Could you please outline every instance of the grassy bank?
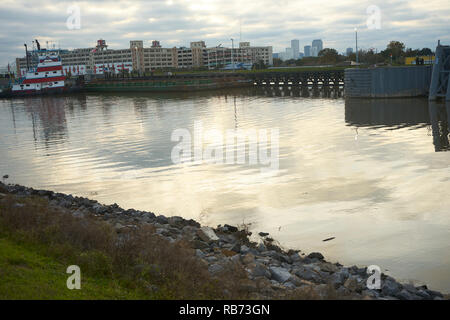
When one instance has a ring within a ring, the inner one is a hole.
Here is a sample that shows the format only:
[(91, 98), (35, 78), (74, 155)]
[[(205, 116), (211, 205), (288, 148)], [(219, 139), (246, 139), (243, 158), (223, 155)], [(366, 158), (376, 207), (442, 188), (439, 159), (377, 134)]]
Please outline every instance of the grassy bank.
[[(35, 197), (23, 197), (19, 199), (0, 190), (0, 286), (0, 299), (201, 299), (246, 298), (245, 290), (240, 290), (240, 280), (245, 274), (242, 269), (232, 266), (219, 277), (211, 277), (205, 265), (195, 258), (194, 250), (185, 243), (172, 244), (157, 236), (151, 227), (143, 227), (132, 231), (117, 233), (109, 224), (94, 217), (77, 218), (69, 213), (51, 207), (46, 199)], [(66, 270), (69, 265), (78, 265), (81, 270), (81, 290), (69, 290), (66, 285), (67, 277)]]
[(131, 289), (121, 285), (119, 281), (107, 277), (89, 276), (83, 275), (82, 279), (83, 281), (82, 290), (69, 290), (66, 286), (66, 281), (69, 274), (65, 273), (67, 266), (54, 257), (48, 256), (45, 252), (46, 250), (39, 246), (9, 239), (3, 234), (0, 239), (0, 299), (11, 299), (15, 300), (22, 299), (137, 299), (146, 299), (147, 295), (143, 292), (137, 289)]

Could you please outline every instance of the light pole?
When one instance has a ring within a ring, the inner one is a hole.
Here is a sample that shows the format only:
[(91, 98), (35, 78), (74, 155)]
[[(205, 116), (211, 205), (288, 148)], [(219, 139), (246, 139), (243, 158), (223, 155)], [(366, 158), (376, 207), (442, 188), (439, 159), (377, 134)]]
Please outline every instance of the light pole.
[(216, 48), (216, 63), (215, 68), (218, 69), (218, 50), (219, 52), (218, 48), (223, 44), (219, 44)]
[(353, 29), (355, 30), (355, 34), (356, 46), (356, 63), (360, 62), (359, 61), (358, 56), (358, 41), (357, 32), (357, 28)]
[(232, 44), (231, 56), (232, 68), (234, 72), (235, 67), (234, 66), (234, 58), (233, 54), (234, 48), (234, 42), (233, 38), (231, 38)]

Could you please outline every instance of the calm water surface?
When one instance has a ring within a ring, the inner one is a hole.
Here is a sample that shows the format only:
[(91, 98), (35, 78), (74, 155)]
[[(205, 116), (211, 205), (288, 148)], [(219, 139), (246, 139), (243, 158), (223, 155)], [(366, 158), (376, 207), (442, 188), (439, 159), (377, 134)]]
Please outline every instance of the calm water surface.
[[(123, 207), (152, 211), (167, 216), (176, 215), (195, 219), (206, 225), (251, 223), (251, 229), (268, 232), (284, 246), (323, 253), (328, 260), (346, 264), (377, 265), (399, 279), (424, 282), (434, 289), (450, 292), (450, 152), (442, 152), (448, 149), (448, 123), (450, 108), (420, 99), (400, 100), (354, 100), (296, 97), (285, 94), (242, 89), (234, 91), (191, 94), (143, 95), (83, 95), (0, 100), (0, 175), (9, 174), (9, 182), (94, 198), (104, 203), (117, 203)], [(171, 141), (172, 131), (183, 127), (193, 132), (194, 121), (202, 121), (205, 130), (214, 129), (224, 132), (228, 129), (279, 129), (279, 170), (273, 175), (261, 175), (260, 166), (215, 164), (172, 164), (170, 151), (178, 143)], [(321, 240), (330, 237), (337, 237), (328, 243)]]

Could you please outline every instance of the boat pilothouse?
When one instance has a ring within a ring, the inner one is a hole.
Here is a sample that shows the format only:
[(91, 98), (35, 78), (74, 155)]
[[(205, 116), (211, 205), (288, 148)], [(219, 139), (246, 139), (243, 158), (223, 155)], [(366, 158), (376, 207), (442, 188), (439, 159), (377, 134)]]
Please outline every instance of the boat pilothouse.
[(62, 62), (58, 50), (38, 50), (34, 52), (38, 60), (37, 63), (37, 67), (28, 69), (24, 78), (21, 78), (18, 83), (13, 85), (12, 90), (12, 94), (35, 94), (57, 92), (62, 92), (65, 87), (65, 77), (63, 74)]

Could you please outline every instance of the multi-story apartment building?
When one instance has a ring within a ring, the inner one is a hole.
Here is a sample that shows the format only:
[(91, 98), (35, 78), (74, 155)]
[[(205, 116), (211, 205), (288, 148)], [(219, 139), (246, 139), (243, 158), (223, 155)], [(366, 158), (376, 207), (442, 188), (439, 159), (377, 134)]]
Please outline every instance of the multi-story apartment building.
[(228, 65), (244, 63), (245, 64), (253, 64), (262, 61), (267, 65), (273, 65), (273, 54), (271, 46), (252, 47), (249, 42), (240, 42), (239, 47), (237, 48), (228, 48), (219, 46), (206, 49), (206, 64), (209, 69), (219, 69)]
[[(145, 47), (142, 40), (130, 40), (130, 47), (126, 49), (109, 49), (104, 40), (98, 40), (96, 48), (86, 48), (70, 50), (61, 50), (60, 54), (65, 74), (77, 75), (90, 73), (99, 74), (106, 72), (118, 73), (132, 71), (145, 72), (157, 70), (188, 69), (206, 67), (210, 69), (221, 68), (229, 64), (242, 62), (249, 64), (257, 63), (262, 60), (267, 65), (273, 65), (272, 46), (258, 47), (251, 47), (249, 42), (241, 42), (239, 48), (212, 47), (208, 49), (204, 41), (191, 42), (189, 48), (185, 47), (162, 48), (159, 41), (153, 40), (151, 47)], [(27, 67), (27, 61), (25, 57), (16, 59), (17, 71), (20, 76), (25, 74)], [(28, 62), (31, 67), (35, 66), (35, 62), (30, 57)]]

